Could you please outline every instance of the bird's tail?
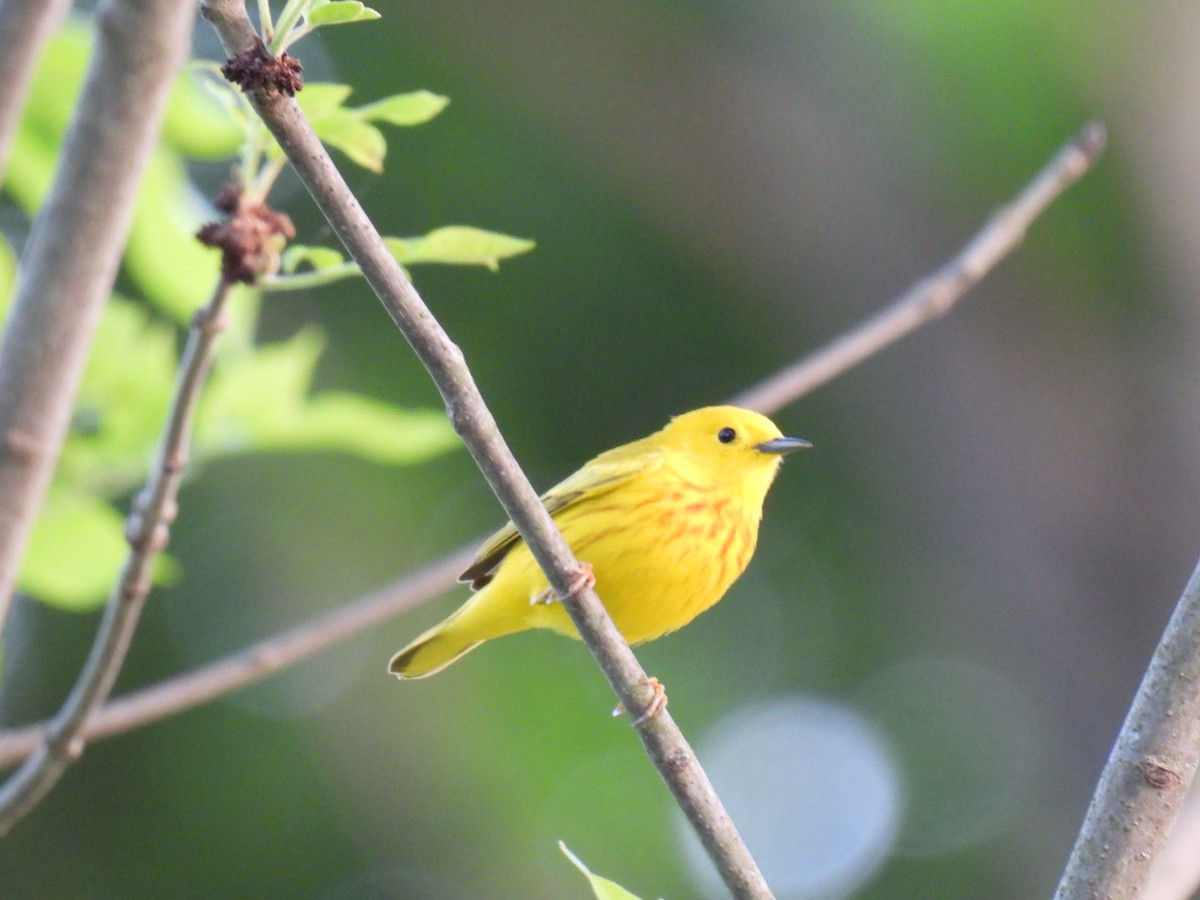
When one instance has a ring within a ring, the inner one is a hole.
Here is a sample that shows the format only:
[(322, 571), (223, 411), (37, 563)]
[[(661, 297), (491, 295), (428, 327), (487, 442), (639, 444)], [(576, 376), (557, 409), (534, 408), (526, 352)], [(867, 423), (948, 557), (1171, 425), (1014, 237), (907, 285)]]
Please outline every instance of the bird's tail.
[(418, 679), (436, 674), (485, 641), (520, 629), (520, 625), (510, 625), (487, 614), (480, 602), (486, 595), (481, 591), (464, 606), (439, 624), (426, 631), (392, 657), (388, 667), (389, 672), (402, 679)]

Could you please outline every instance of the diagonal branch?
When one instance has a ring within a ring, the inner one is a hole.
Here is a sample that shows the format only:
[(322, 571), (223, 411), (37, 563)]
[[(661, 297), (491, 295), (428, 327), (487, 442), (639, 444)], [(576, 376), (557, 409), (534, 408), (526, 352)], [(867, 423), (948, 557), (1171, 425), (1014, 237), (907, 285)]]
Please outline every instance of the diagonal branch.
[[(356, 200), (291, 95), (266, 83), (247, 93), (251, 102), (284, 151), (304, 185), (431, 376), (443, 398), (450, 421), (526, 543), (624, 707), (641, 720), (654, 695), (647, 676), (605, 610), (567, 544), (510, 451), (480, 393), (460, 351), (436, 321)], [(650, 757), (732, 893), (738, 897), (771, 897), (770, 890), (686, 740), (667, 712), (642, 722), (637, 731)], [(201, 0), (201, 12), (215, 27), (231, 60), (225, 71), (248, 64), (251, 71), (259, 71), (263, 53), (263, 44), (254, 36), (242, 0)]]
[[(89, 741), (132, 730), (187, 710), (247, 686), (328, 647), (411, 609), (453, 587), (455, 576), (470, 563), (474, 549), (485, 537), (481, 538), (393, 583), (278, 635), (272, 635), (226, 657), (111, 701), (90, 718), (84, 734)], [(769, 414), (869, 357), (858, 350), (859, 343), (848, 336), (868, 330), (866, 322), (739, 395), (738, 401)], [(1014, 211), (1038, 203), (1018, 220), (1023, 226), (1043, 207), (1040, 192), (1031, 191), (1032, 185), (1044, 181), (1055, 185), (1060, 193), (1071, 183), (1060, 171), (1075, 166), (1069, 144), (1064, 155), (1061, 151), (1005, 209)], [(27, 756), (36, 744), (44, 724), (0, 732), (0, 768), (10, 766)], [(931, 292), (940, 288), (934, 275), (918, 282), (868, 322), (890, 321), (901, 304), (933, 303)], [(944, 272), (963, 267), (961, 258), (997, 225), (994, 218), (957, 255), (937, 271)], [(909, 333), (911, 329), (887, 328), (885, 339), (876, 338), (878, 351)], [(1003, 245), (1010, 251), (1019, 244), (1019, 232)], [(964, 290), (971, 285), (961, 280), (954, 280)]]
[(234, 283), (222, 279), (209, 303), (194, 318), (155, 466), (126, 523), (126, 537), (131, 550), (109, 600), (91, 651), (73, 689), (56, 717), (41, 732), (40, 744), (0, 789), (0, 837), (5, 834), (40, 801), (84, 750), (84, 727), (94, 710), (107, 699), (125, 658), (150, 587), (152, 563), (167, 544), (169, 526), (175, 517), (177, 492), (182, 480), (197, 401), (211, 366), (219, 333), (225, 328), (224, 308)]
[(23, 552), (66, 434), (93, 332), (110, 290), (130, 222), (140, 174), (152, 150), (172, 80), (187, 55), (193, 4), (178, 0), (106, 0), (96, 15), (97, 42), (84, 87), (65, 139), (54, 186), (35, 222), (22, 262), (20, 280), (0, 351), (0, 631), (5, 621)]

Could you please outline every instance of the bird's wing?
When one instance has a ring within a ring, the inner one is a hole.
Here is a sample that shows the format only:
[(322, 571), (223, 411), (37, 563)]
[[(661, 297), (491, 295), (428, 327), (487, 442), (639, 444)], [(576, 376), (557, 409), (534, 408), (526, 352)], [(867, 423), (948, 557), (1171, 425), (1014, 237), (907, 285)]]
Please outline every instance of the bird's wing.
[[(585, 501), (604, 495), (633, 478), (661, 465), (661, 454), (638, 441), (609, 451), (597, 457), (541, 496), (543, 504), (553, 518)], [(469, 582), (474, 590), (480, 589), (490, 581), (498, 565), (523, 539), (510, 521), (482, 545), (471, 565), (459, 577), (459, 582)]]

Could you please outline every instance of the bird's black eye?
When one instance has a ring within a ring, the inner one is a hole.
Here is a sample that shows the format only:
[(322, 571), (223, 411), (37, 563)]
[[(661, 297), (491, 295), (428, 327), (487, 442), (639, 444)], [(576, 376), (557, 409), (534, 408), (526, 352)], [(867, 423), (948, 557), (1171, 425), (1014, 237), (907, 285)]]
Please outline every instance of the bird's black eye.
[(724, 444), (732, 443), (736, 437), (736, 431), (732, 428), (727, 427), (720, 430), (717, 436), (719, 441)]

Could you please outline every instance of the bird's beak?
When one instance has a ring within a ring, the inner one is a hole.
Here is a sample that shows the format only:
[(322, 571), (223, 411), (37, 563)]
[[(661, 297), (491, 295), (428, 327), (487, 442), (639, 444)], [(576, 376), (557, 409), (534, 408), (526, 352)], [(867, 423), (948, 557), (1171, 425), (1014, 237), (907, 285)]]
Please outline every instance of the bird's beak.
[(783, 455), (798, 450), (811, 448), (812, 444), (808, 440), (792, 437), (780, 437), (755, 445), (755, 449), (765, 453)]

